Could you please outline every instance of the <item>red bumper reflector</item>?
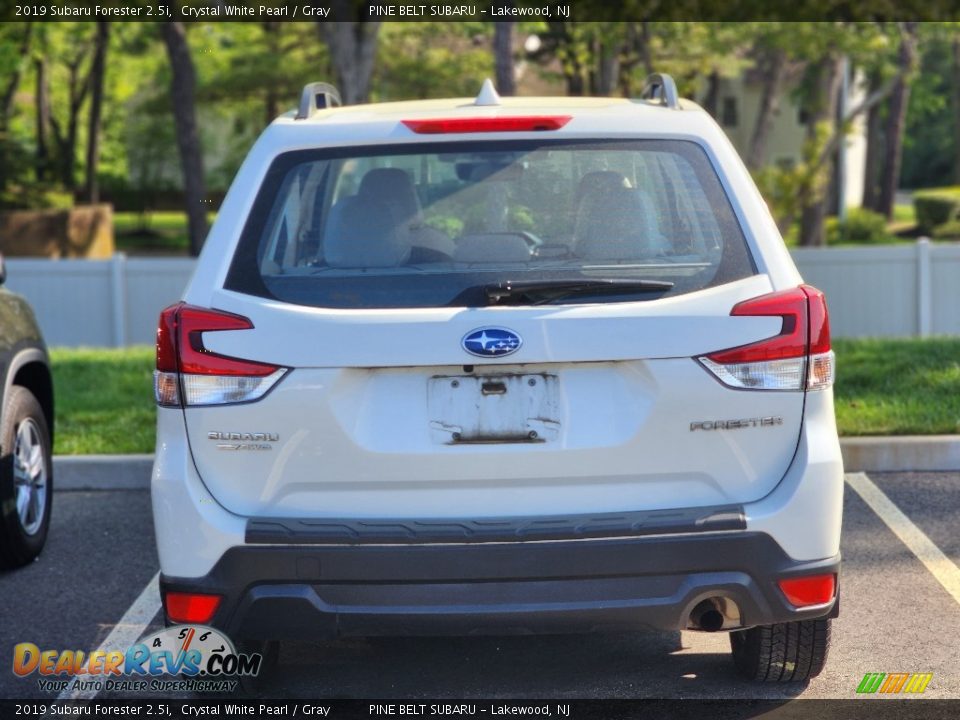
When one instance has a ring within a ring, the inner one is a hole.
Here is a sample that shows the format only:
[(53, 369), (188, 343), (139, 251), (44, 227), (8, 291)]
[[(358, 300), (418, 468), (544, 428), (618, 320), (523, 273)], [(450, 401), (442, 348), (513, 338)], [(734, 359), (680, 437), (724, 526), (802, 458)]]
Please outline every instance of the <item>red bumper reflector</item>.
[(178, 623), (187, 624), (192, 623), (203, 624), (210, 621), (218, 608), (222, 599), (220, 595), (214, 595), (191, 593), (168, 592), (165, 596), (165, 605), (166, 613), (170, 620)]
[(790, 578), (779, 580), (778, 585), (788, 601), (796, 607), (801, 607), (825, 604), (829, 602), (834, 598), (836, 589), (836, 576), (832, 574)]
[(467, 133), (505, 132), (550, 131), (560, 129), (571, 120), (573, 116), (513, 116), (509, 117), (460, 118), (444, 118), (401, 121), (409, 129), (418, 134), (444, 134)]

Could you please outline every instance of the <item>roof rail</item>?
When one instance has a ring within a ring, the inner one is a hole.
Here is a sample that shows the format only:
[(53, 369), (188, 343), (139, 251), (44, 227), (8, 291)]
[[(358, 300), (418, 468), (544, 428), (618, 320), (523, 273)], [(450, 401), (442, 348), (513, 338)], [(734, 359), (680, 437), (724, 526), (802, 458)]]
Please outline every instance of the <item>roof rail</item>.
[(298, 110), (295, 120), (309, 119), (320, 110), (342, 105), (341, 97), (337, 88), (329, 83), (321, 82), (313, 82), (305, 85), (302, 91)]
[(679, 109), (679, 97), (676, 84), (672, 77), (667, 74), (656, 73), (648, 76), (641, 94), (641, 99), (648, 100), (660, 100), (662, 105), (671, 109)]

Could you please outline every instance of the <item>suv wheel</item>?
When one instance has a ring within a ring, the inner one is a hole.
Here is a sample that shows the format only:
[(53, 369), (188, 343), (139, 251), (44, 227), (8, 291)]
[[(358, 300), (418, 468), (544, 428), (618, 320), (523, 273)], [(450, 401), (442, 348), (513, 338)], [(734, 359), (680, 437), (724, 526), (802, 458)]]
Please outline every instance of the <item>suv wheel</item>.
[(25, 565), (35, 558), (43, 547), (48, 531), (52, 498), (52, 462), (50, 437), (46, 419), (38, 401), (30, 391), (20, 386), (12, 386), (7, 396), (0, 425), (0, 445), (4, 454), (0, 459), (0, 567), (9, 568)]
[(774, 624), (729, 633), (734, 663), (741, 675), (751, 680), (769, 682), (805, 681), (820, 674), (827, 659), (831, 635), (831, 619), (817, 619)]

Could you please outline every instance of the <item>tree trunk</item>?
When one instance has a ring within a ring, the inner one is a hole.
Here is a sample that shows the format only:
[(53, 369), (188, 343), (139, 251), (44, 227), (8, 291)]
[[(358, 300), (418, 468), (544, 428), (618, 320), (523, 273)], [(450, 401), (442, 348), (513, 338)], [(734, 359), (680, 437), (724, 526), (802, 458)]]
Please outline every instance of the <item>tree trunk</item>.
[[(836, 123), (838, 94), (841, 80), (841, 57), (830, 55), (822, 60), (817, 68), (814, 95), (811, 104), (807, 134), (808, 142), (813, 142), (817, 136), (817, 128), (821, 123), (828, 122), (834, 127)], [(829, 183), (829, 175), (824, 176), (824, 172), (832, 172), (832, 163), (835, 158), (835, 153), (830, 162), (825, 163), (826, 168), (818, 168), (801, 193), (801, 223), (799, 241), (800, 246), (822, 246), (825, 241), (825, 223), (826, 213), (825, 190)]]
[(638, 74), (634, 71), (641, 63), (649, 76), (652, 62), (650, 54), (649, 41), (649, 27), (647, 22), (626, 22), (625, 32), (624, 53), (618, 63), (619, 85), (621, 96), (628, 98), (637, 96), (645, 82), (642, 77), (637, 84)]
[(887, 122), (883, 172), (881, 176), (880, 193), (877, 210), (889, 219), (892, 217), (896, 191), (899, 180), (906, 116), (910, 92), (910, 78), (909, 73), (916, 63), (916, 22), (905, 22), (903, 28), (898, 63), (901, 74), (894, 87), (890, 100)]
[(547, 23), (551, 35), (555, 37), (556, 46), (555, 51), (556, 56), (560, 62), (566, 86), (566, 96), (580, 96), (584, 94), (585, 84), (584, 86), (583, 68), (578, 58), (579, 54), (575, 46), (576, 42), (571, 34), (567, 23), (562, 21), (551, 21)]
[(177, 140), (183, 176), (190, 249), (191, 254), (195, 256), (199, 253), (206, 236), (208, 229), (204, 204), (205, 186), (201, 144), (196, 119), (195, 94), (196, 79), (194, 67), (186, 38), (184, 25), (179, 22), (165, 22), (160, 26), (172, 71), (172, 84), (171, 93)]
[[(866, 131), (866, 155), (864, 175), (864, 187), (862, 203), (862, 208), (876, 212), (878, 205), (878, 180), (882, 163), (884, 138), (882, 121), (885, 104), (879, 103), (871, 108), (867, 116)], [(881, 81), (880, 76), (874, 75), (870, 80), (870, 92), (874, 92), (879, 88)]]
[(24, 60), (29, 55), (33, 27), (33, 23), (24, 23), (24, 32), (19, 51), (21, 59), (7, 81), (0, 98), (0, 133), (5, 132), (9, 126), (9, 122), (13, 112), (14, 100), (21, 79)]
[(338, 88), (345, 105), (366, 102), (369, 98), (371, 79), (376, 54), (378, 35), (381, 23), (369, 21), (369, 4), (365, 2), (358, 5), (351, 0), (332, 0), (331, 5), (332, 15), (339, 18), (359, 15), (357, 22), (334, 22), (318, 21), (317, 26), (321, 36), (328, 46)]
[[(264, 102), (265, 120), (265, 125), (269, 125), (279, 114), (279, 98), (276, 86), (272, 82), (267, 84)], [(266, 39), (268, 48), (274, 57), (279, 57), (280, 53), (280, 38), (279, 36), (281, 25), (280, 21), (264, 21), (262, 26)]]
[(759, 169), (766, 162), (767, 145), (782, 96), (787, 67), (787, 57), (782, 49), (774, 49), (766, 53), (761, 65), (762, 69), (762, 92), (757, 116), (750, 142), (746, 163), (751, 170)]
[(46, 62), (44, 58), (38, 58), (35, 63), (36, 87), (35, 93), (36, 115), (36, 139), (35, 172), (38, 181), (43, 181), (47, 178), (50, 165), (50, 156), (48, 134), (51, 124), (50, 104)]
[(91, 101), (88, 130), (84, 193), (85, 200), (90, 204), (99, 202), (99, 188), (97, 178), (99, 155), (106, 55), (109, 41), (110, 23), (98, 20), (97, 24), (94, 54), (91, 69)]
[(619, 65), (620, 47), (618, 42), (614, 39), (600, 38), (598, 42), (597, 53), (597, 63), (595, 88), (593, 88), (594, 94), (602, 96), (609, 96), (615, 91), (619, 77)]
[(494, 27), (494, 50), (496, 85), (499, 94), (505, 96), (513, 96), (516, 92), (514, 60), (513, 55), (513, 41), (515, 22), (495, 22)]
[(715, 69), (707, 76), (707, 90), (704, 96), (703, 103), (703, 108), (710, 116), (716, 120), (718, 116), (720, 80), (720, 75)]
[(954, 147), (954, 163), (953, 172), (955, 184), (960, 184), (960, 38), (954, 38), (952, 45), (953, 69), (951, 86), (952, 92)]

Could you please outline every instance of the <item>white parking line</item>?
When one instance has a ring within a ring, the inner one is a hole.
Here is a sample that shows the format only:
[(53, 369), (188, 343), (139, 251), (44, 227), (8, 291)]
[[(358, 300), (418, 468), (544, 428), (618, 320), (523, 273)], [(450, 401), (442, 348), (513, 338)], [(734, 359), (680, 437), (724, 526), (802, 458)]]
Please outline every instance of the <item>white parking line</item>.
[(960, 605), (960, 568), (948, 557), (913, 523), (865, 473), (851, 473), (846, 475), (846, 481), (909, 549), (913, 552), (942, 586), (949, 592), (956, 602)]
[[(159, 571), (149, 582), (100, 646), (97, 651), (121, 650), (125, 651), (141, 637), (153, 618), (162, 606), (159, 591)], [(95, 690), (73, 690), (68, 688), (58, 696), (58, 700), (93, 700), (99, 692)]]

